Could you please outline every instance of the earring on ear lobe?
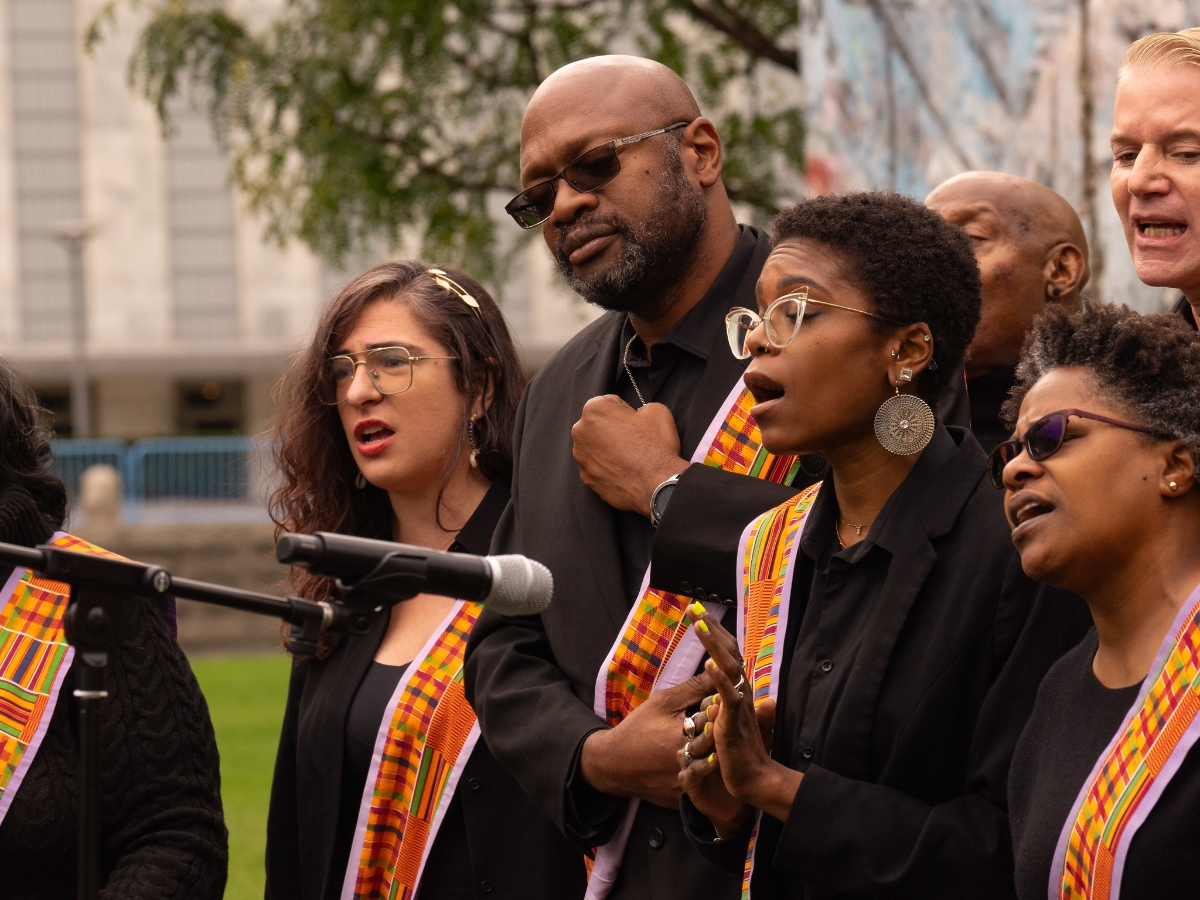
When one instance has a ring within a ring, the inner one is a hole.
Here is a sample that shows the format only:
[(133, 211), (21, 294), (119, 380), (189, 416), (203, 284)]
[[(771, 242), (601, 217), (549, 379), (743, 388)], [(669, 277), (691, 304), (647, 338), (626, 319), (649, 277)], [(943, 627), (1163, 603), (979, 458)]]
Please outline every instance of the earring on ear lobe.
[(1170, 481), (1168, 485), (1169, 489), (1173, 492), (1178, 490), (1179, 485), (1174, 481)]
[(912, 369), (906, 367), (901, 369), (900, 373), (897, 380), (902, 383), (908, 383), (912, 381)]
[(1054, 287), (1051, 292), (1054, 297), (1060, 297), (1061, 291), (1058, 287)]
[(895, 455), (906, 456), (919, 452), (927, 446), (934, 434), (935, 422), (933, 412), (927, 403), (918, 396), (900, 393), (896, 386), (896, 393), (882, 404), (875, 417), (874, 426), (877, 438), (884, 448)]
[(470, 466), (473, 468), (478, 468), (478, 464), (477, 460), (479, 453), (477, 429), (477, 424), (478, 417), (473, 415), (469, 420), (467, 432), (468, 442), (471, 449), (469, 457)]
[(357, 489), (361, 490), (365, 489), (367, 483), (364, 474), (360, 471), (356, 476), (354, 483)]

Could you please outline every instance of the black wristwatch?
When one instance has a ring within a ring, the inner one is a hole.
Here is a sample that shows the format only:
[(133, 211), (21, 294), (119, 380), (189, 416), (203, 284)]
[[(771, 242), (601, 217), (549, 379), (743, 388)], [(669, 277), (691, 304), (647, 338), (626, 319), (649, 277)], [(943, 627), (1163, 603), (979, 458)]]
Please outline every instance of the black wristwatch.
[(665, 512), (671, 496), (679, 481), (679, 475), (677, 474), (665, 480), (656, 487), (652, 494), (650, 502), (650, 520), (652, 525), (657, 528), (660, 523)]

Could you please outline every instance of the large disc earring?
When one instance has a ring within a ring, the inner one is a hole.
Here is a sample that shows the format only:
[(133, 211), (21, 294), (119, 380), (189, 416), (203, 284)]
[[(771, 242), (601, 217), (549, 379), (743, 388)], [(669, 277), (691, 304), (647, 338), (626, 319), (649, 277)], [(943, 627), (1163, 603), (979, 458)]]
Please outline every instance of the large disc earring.
[(900, 394), (897, 386), (895, 396), (888, 398), (877, 411), (874, 422), (876, 437), (884, 448), (895, 455), (906, 456), (919, 452), (927, 446), (934, 434), (934, 415), (929, 405), (918, 396), (907, 394)]
[(471, 468), (478, 468), (479, 443), (477, 431), (477, 416), (472, 416), (469, 421), (467, 431), (468, 443), (471, 448), (469, 456), (469, 460)]

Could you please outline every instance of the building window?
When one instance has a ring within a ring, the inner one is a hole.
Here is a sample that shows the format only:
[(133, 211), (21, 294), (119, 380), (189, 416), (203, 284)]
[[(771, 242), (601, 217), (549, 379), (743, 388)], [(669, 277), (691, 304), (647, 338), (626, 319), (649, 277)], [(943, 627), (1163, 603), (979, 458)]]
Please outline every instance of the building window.
[(207, 115), (181, 101), (174, 103), (171, 111), (173, 131), (167, 143), (168, 198), (175, 333), (180, 339), (218, 339), (238, 335), (238, 319), (234, 221), (231, 190), (228, 179), (228, 158), (215, 143)]
[(51, 235), (53, 225), (81, 220), (80, 151), (76, 30), (73, 16), (74, 0), (9, 0), (14, 147), (17, 211), (20, 312), (23, 335), (31, 339), (70, 339), (71, 293), (67, 254)]
[(184, 435), (231, 434), (241, 431), (243, 420), (243, 387), (241, 381), (231, 380), (208, 380), (179, 383), (179, 433)]

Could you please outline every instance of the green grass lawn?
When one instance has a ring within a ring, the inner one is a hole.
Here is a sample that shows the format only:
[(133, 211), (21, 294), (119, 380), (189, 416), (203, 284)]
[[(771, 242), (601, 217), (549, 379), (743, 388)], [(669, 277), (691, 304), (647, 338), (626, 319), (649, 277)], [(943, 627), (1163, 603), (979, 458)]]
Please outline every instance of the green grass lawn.
[(263, 897), (265, 832), (271, 779), (286, 697), (290, 658), (282, 653), (270, 655), (215, 657), (198, 657), (191, 662), (210, 709), (220, 755), (223, 805), (229, 833), (229, 878), (224, 900), (259, 900)]

